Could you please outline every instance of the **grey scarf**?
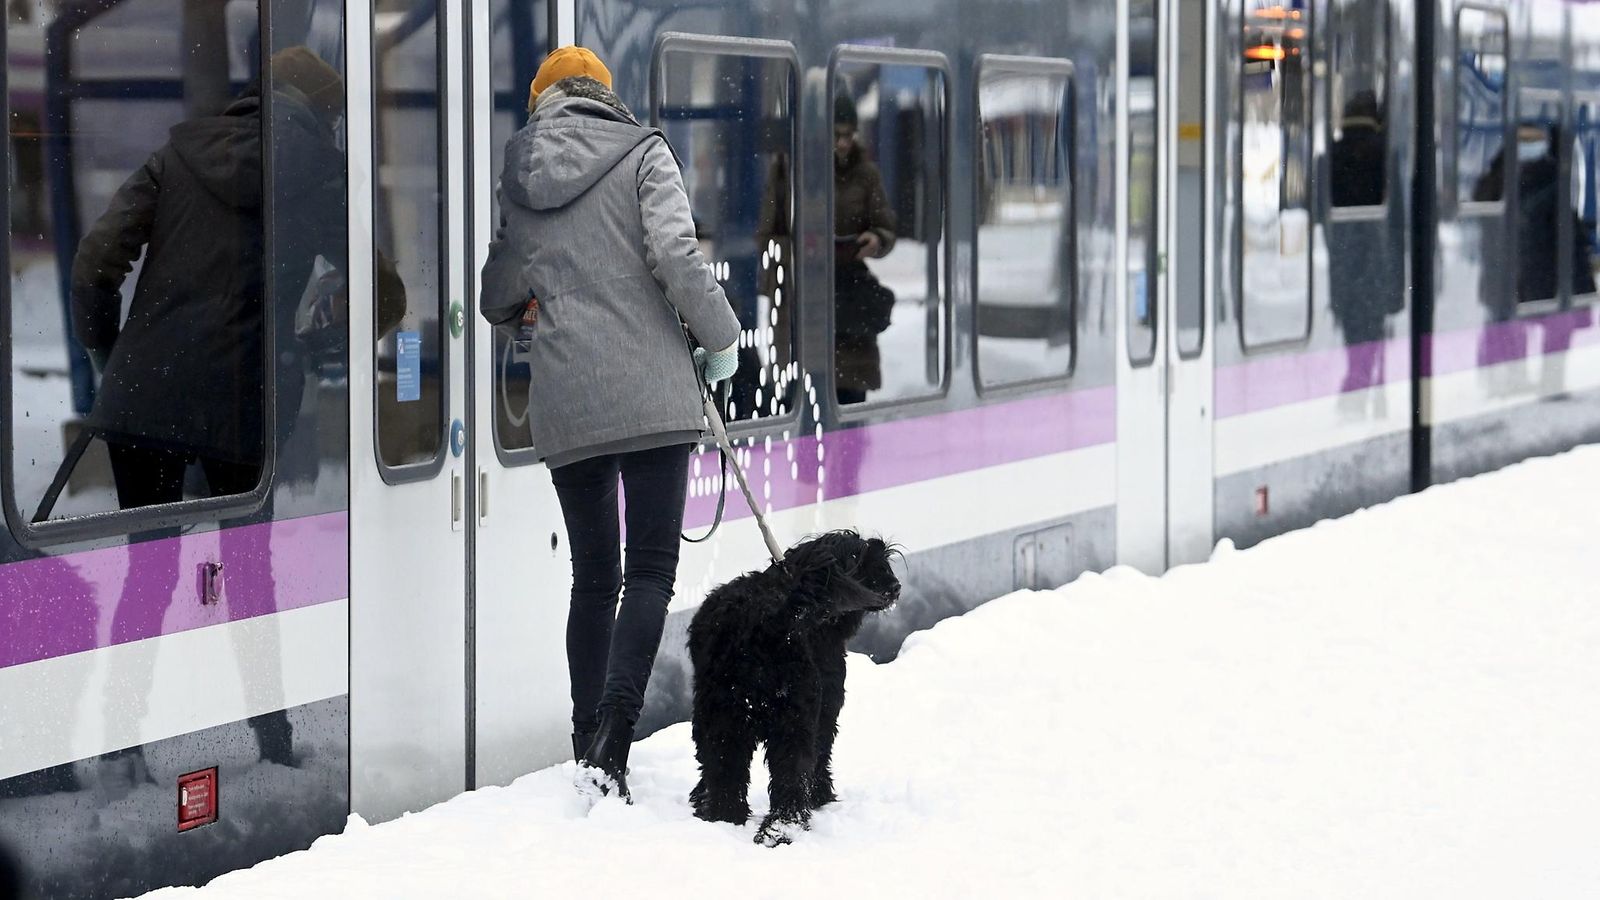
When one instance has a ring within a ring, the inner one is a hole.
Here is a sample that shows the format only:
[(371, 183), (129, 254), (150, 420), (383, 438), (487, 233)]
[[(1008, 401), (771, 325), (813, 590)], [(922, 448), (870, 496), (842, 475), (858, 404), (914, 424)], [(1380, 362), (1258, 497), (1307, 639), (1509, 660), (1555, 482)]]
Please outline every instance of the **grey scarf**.
[(597, 80), (588, 76), (573, 76), (561, 80), (540, 93), (535, 105), (535, 110), (546, 103), (565, 98), (585, 99), (599, 102), (621, 113), (637, 124), (637, 119), (615, 93)]

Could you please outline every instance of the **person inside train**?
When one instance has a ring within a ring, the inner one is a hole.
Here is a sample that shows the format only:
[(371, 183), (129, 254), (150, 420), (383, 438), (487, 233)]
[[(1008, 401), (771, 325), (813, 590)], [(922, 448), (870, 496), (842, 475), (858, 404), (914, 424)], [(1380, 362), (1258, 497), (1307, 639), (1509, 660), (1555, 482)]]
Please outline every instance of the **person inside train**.
[[(1557, 154), (1561, 139), (1561, 127), (1535, 122), (1521, 124), (1516, 133), (1517, 262), (1514, 298), (1520, 303), (1557, 298), (1559, 277), (1555, 258), (1561, 218), (1567, 215), (1572, 221), (1572, 294), (1592, 293), (1595, 289), (1589, 247), (1578, 211), (1563, 205), (1563, 193)], [(1498, 200), (1505, 177), (1506, 156), (1502, 149), (1473, 188), (1473, 200)]]
[[(530, 86), (529, 123), (509, 140), (499, 184), (501, 220), (482, 273), (480, 313), (496, 327), (522, 330), (531, 346), (529, 416), (535, 453), (548, 464), (566, 525), (573, 577), (566, 636), (580, 790), (629, 795), (625, 779), (630, 746), (676, 579), (690, 455), (704, 428), (701, 379), (710, 386), (735, 375), (740, 324), (699, 247), (684, 181), (674, 154), (659, 131), (641, 125), (611, 89), (611, 73), (590, 50), (570, 45), (548, 55)], [(626, 498), (627, 558), (621, 560), (618, 479)], [(685, 324), (699, 346), (692, 357), (683, 329)]]
[[(295, 314), (319, 257), (341, 270), (347, 269), (345, 158), (333, 131), (345, 103), (341, 74), (303, 46), (276, 53), (270, 60), (275, 168), (271, 220), (264, 214), (263, 95), (255, 82), (214, 115), (203, 115), (174, 125), (167, 140), (115, 193), (104, 212), (80, 241), (72, 268), (70, 305), (74, 332), (100, 374), (99, 389), (84, 427), (107, 445), (118, 504), (123, 509), (182, 501), (190, 468), (202, 470), (208, 496), (249, 493), (260, 481), (265, 452), (266, 328), (276, 329), (277, 444), (281, 446), (297, 418), (305, 377), (296, 349)], [(123, 643), (158, 630), (180, 576), (175, 543), (146, 540), (129, 547), (131, 571), (168, 573), (168, 579), (128, 578), (111, 623), (112, 642)], [(231, 579), (264, 587), (232, 595), (233, 615), (252, 616), (275, 612), (271, 561), (234, 529), (224, 529), (218, 543)], [(282, 709), (252, 717), (262, 760), (294, 765), (292, 728)], [(404, 289), (392, 265), (379, 259), (376, 320), (381, 331), (396, 327), (405, 308)], [(252, 706), (271, 710), (282, 699), (281, 676), (264, 668), (244, 675)], [(122, 285), (141, 253), (145, 257), (125, 320), (122, 315)], [(112, 731), (130, 731), (141, 709), (113, 709)], [(272, 296), (266, 289), (265, 231), (273, 227)], [(133, 778), (139, 778), (140, 752), (133, 748)]]
[(865, 261), (886, 256), (894, 248), (896, 222), (878, 168), (867, 156), (857, 136), (859, 121), (856, 105), (848, 95), (840, 94), (834, 100), (834, 178), (835, 256), (834, 273), (836, 398), (841, 405), (864, 402), (869, 392), (882, 387), (881, 356), (877, 338), (889, 327), (896, 295), (876, 278)]
[(1375, 90), (1367, 89), (1355, 93), (1346, 104), (1340, 119), (1340, 136), (1332, 145), (1330, 151), (1331, 180), (1330, 184), (1331, 200), (1335, 207), (1362, 207), (1379, 205), (1383, 202), (1385, 191), (1385, 123)]
[(1518, 302), (1556, 298), (1558, 277), (1554, 249), (1559, 246), (1559, 232), (1563, 216), (1570, 221), (1572, 229), (1572, 292), (1578, 295), (1595, 291), (1588, 244), (1578, 211), (1563, 203), (1563, 187), (1557, 155), (1561, 139), (1560, 126), (1524, 125), (1518, 132), (1518, 222), (1519, 226)]
[[(1371, 260), (1384, 258), (1388, 232), (1365, 223), (1331, 232), (1329, 242), (1330, 266), (1343, 275), (1330, 281), (1331, 309), (1342, 331), (1346, 345), (1347, 369), (1342, 385), (1341, 406), (1352, 409), (1366, 400), (1358, 390), (1382, 385), (1386, 379), (1383, 341), (1388, 335), (1387, 318), (1403, 309), (1404, 295), (1400, 284), (1387, 282), (1384, 268), (1370, 266)], [(1362, 89), (1345, 104), (1340, 121), (1340, 133), (1329, 149), (1330, 199), (1335, 207), (1381, 207), (1385, 198), (1385, 124), (1376, 92)]]

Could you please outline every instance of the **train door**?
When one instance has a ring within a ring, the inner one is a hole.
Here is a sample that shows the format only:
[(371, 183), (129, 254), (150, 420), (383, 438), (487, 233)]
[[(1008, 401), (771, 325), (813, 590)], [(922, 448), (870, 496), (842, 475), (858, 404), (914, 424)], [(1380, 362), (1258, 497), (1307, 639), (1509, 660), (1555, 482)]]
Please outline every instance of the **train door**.
[(1214, 46), (1212, 5), (1200, 0), (1172, 0), (1173, 22), (1162, 57), (1167, 60), (1169, 111), (1162, 126), (1170, 151), (1165, 164), (1168, 189), (1162, 195), (1171, 198), (1170, 215), (1165, 219), (1171, 259), (1167, 301), (1171, 310), (1165, 344), (1166, 363), (1170, 371), (1167, 410), (1167, 565), (1172, 566), (1201, 561), (1210, 556), (1214, 535), (1213, 399), (1214, 395), (1214, 363), (1207, 325), (1212, 319), (1213, 229), (1206, 227), (1212, 205), (1208, 122), (1211, 109), (1210, 47)]
[[(538, 463), (532, 449), (527, 414), (529, 372), (518, 342), (494, 331), (476, 313), (468, 315), (472, 342), (474, 514), (474, 684), (472, 700), (475, 784), (506, 784), (518, 776), (569, 757), (570, 707), (564, 637), (570, 577), (564, 527), (547, 466)], [(550, 44), (549, 4), (543, 0), (478, 0), (472, 4), (474, 46), (488, 50), (473, 53), (472, 273), (480, 273), (499, 213), (493, 197), (506, 141), (526, 120), (527, 87)], [(572, 43), (572, 15), (562, 15), (563, 45)]]
[(1207, 15), (1199, 0), (1129, 0), (1120, 24), (1118, 215), (1119, 254), (1118, 401), (1117, 428), (1118, 456), (1117, 561), (1153, 573), (1207, 556), (1212, 536), (1211, 401), (1212, 363), (1203, 334), (1210, 291), (1204, 290), (1204, 166), (1202, 118), (1205, 52), (1198, 40), (1175, 41), (1177, 34), (1200, 34)]
[(424, 0), (374, 0), (352, 6), (348, 90), (349, 188), (351, 297), (373, 297), (372, 304), (351, 304), (350, 399), (351, 595), (350, 698), (351, 810), (371, 820), (388, 819), (451, 797), (467, 787), (467, 497), (464, 320), (466, 259), (463, 229), (463, 172), (461, 5)]

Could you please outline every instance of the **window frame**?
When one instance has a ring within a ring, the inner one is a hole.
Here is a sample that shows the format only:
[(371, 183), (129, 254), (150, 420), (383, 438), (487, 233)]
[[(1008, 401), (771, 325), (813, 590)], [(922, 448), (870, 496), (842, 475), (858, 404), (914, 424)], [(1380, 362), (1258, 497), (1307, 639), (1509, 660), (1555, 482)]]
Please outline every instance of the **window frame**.
[[(1384, 118), (1384, 195), (1381, 203), (1352, 206), (1337, 206), (1332, 201), (1332, 172), (1323, 191), (1327, 222), (1377, 221), (1386, 218), (1389, 207), (1394, 198), (1394, 185), (1390, 176), (1390, 166), (1393, 131), (1390, 125), (1394, 93), (1393, 52), (1394, 28), (1390, 5), (1386, 0), (1374, 0), (1382, 9), (1383, 71), (1383, 89), (1380, 101)], [(1341, 111), (1337, 102), (1342, 99), (1334, 96), (1334, 55), (1332, 46), (1326, 46), (1329, 61), (1323, 81), (1327, 144), (1331, 149), (1334, 130)], [(1329, 2), (1329, 23), (1326, 38), (1331, 41), (1338, 30), (1335, 23), (1343, 24), (1344, 19), (1335, 13), (1340, 8), (1336, 2)]]
[[(939, 72), (943, 83), (938, 141), (941, 149), (939, 177), (942, 203), (941, 270), (943, 282), (938, 301), (940, 328), (939, 351), (942, 355), (938, 385), (928, 390), (904, 397), (845, 404), (838, 403), (836, 392), (830, 392), (823, 405), (831, 408), (840, 421), (850, 421), (874, 417), (886, 410), (915, 409), (940, 406), (949, 394), (953, 368), (953, 272), (951, 250), (953, 217), (950, 205), (952, 132), (950, 111), (953, 98), (953, 70), (947, 56), (937, 51), (906, 48), (890, 48), (846, 43), (836, 46), (830, 54), (825, 82), (827, 118), (832, 123), (832, 105), (837, 92), (839, 68), (844, 64), (889, 65), (912, 66)], [(826, 345), (830, 385), (837, 377), (836, 345), (834, 340), (836, 304), (834, 270), (837, 255), (830, 252), (828, 258), (826, 289), (828, 299)], [(831, 233), (835, 216), (836, 192), (830, 181), (825, 219)], [(831, 158), (832, 130), (827, 131), (828, 153)]]
[[(497, 406), (500, 401), (504, 383), (499, 374), (500, 360), (495, 352), (497, 339), (492, 328), (485, 351), (489, 358), (489, 376), (487, 385), (475, 389), (489, 392), (489, 431), (494, 453), (502, 467), (509, 469), (542, 464), (537, 447), (531, 446), (509, 448), (504, 444)], [(541, 58), (557, 49), (557, 1), (541, 0), (546, 5), (544, 45), (536, 50), (536, 57)], [(492, 142), (497, 99), (491, 74), (489, 89), (489, 107), (485, 110), (475, 106), (476, 97), (467, 99), (467, 115), (471, 123), (481, 116), (488, 119), (486, 132)], [(491, 169), (489, 176), (489, 197), (483, 198), (491, 210), (488, 239), (493, 238), (498, 222), (494, 214), (496, 185), (501, 172)], [(491, 3), (491, 25), (487, 38), (487, 50), (491, 71), (497, 63), (494, 53), (493, 8)], [(479, 291), (481, 274), (470, 264), (468, 270), (472, 296), (476, 297)], [(468, 215), (469, 246), (474, 246), (478, 238), (471, 236), (473, 217)], [(475, 164), (475, 153), (469, 153), (468, 170)], [(475, 313), (469, 308), (465, 314), (470, 323)], [(475, 135), (475, 125), (469, 125), (469, 135)], [(507, 60), (502, 64), (514, 68), (513, 61)], [(519, 0), (509, 0), (508, 6), (515, 6)], [(511, 92), (518, 93), (514, 82)], [(469, 137), (469, 143), (476, 137)]]
[[(450, 127), (447, 79), (443, 68), (448, 52), (447, 19), (442, 6), (437, 6), (433, 15), (437, 24), (435, 82), (437, 91), (439, 206), (438, 218), (439, 252), (438, 326), (440, 349), (439, 443), (432, 459), (395, 466), (384, 461), (381, 440), (381, 402), (379, 370), (378, 336), (373, 334), (371, 431), (374, 463), (383, 482), (389, 486), (431, 480), (442, 470), (450, 450), (452, 380), (450, 358), (455, 337), (450, 333), (450, 275), (452, 260), (449, 224), (452, 211), (448, 136)], [(376, 317), (377, 292), (376, 267), (380, 251), (376, 233), (380, 177), (380, 146), (382, 139), (381, 97), (379, 68), (383, 62), (377, 50), (377, 17), (369, 12), (370, 69), (368, 73), (370, 89), (369, 110), (372, 125), (369, 162), (372, 178), (366, 192), (372, 215), (373, 312)]]
[[(805, 235), (799, 200), (800, 187), (806, 175), (801, 153), (801, 69), (798, 51), (788, 40), (737, 37), (673, 31), (658, 35), (651, 53), (649, 83), (649, 124), (660, 129), (667, 53), (677, 52), (781, 60), (788, 66), (791, 217), (790, 228), (796, 239), (796, 253), (804, 253), (800, 246)], [(782, 415), (736, 420), (725, 423), (730, 442), (795, 431), (801, 419), (801, 409), (809, 405), (803, 387), (807, 375), (804, 332), (806, 305), (804, 298), (804, 264), (788, 268), (793, 293), (785, 292), (790, 312), (793, 357), (801, 376), (795, 382), (795, 400)]]
[[(1305, 28), (1311, 38), (1304, 43), (1309, 59), (1305, 67), (1306, 77), (1312, 80), (1307, 93), (1309, 103), (1305, 113), (1306, 132), (1305, 167), (1309, 183), (1306, 200), (1308, 229), (1306, 255), (1305, 326), (1297, 336), (1254, 342), (1249, 339), (1247, 328), (1249, 308), (1246, 300), (1244, 239), (1245, 217), (1243, 210), (1244, 148), (1242, 137), (1236, 138), (1238, 149), (1233, 158), (1232, 187), (1240, 205), (1234, 214), (1235, 224), (1229, 236), (1233, 241), (1235, 261), (1233, 279), (1237, 305), (1236, 328), (1242, 354), (1247, 357), (1304, 348), (1310, 345), (1316, 330), (1315, 252), (1319, 190), (1315, 173), (1317, 116), (1314, 108), (1319, 99), (1316, 81), (1322, 43), (1316, 4), (1306, 6)], [(1233, 114), (1237, 123), (1244, 123), (1245, 77), (1244, 41), (1240, 40), (1235, 53)], [(1242, 15), (1247, 19), (1250, 11), (1246, 9)], [(1281, 218), (1281, 202), (1278, 211)]]
[[(972, 223), (971, 271), (969, 277), (972, 319), (970, 347), (974, 388), (980, 398), (1004, 398), (1071, 384), (1076, 375), (1080, 358), (1079, 324), (1082, 260), (1078, 210), (1082, 185), (1079, 178), (1079, 103), (1075, 64), (1068, 58), (983, 53), (974, 60), (971, 99), (974, 108), (971, 120), (974, 131), (970, 204)], [(981, 99), (984, 74), (989, 71), (1062, 77), (1066, 83), (1064, 95), (1071, 105), (1066, 117), (1067, 133), (1071, 138), (1065, 151), (1066, 174), (1071, 185), (1071, 202), (1064, 211), (1071, 250), (1072, 276), (1068, 284), (1069, 360), (1065, 372), (1011, 381), (984, 382), (981, 352), (980, 306), (981, 302), (981, 258), (978, 211), (981, 206), (984, 120)]]
[(1503, 167), (1501, 199), (1493, 201), (1475, 201), (1460, 197), (1460, 77), (1459, 69), (1462, 49), (1461, 19), (1464, 12), (1474, 11), (1498, 21), (1504, 42), (1503, 59), (1505, 78), (1502, 88), (1504, 99), (1502, 109), (1502, 148), (1514, 146), (1515, 123), (1517, 116), (1512, 43), (1508, 17), (1504, 10), (1478, 3), (1468, 2), (1457, 5), (1452, 15), (1451, 30), (1452, 68), (1448, 112), (1450, 126), (1449, 153), (1446, 182), (1447, 190), (1443, 192), (1453, 218), (1489, 218), (1495, 216), (1509, 217), (1510, 209), (1507, 199), (1515, 189), (1515, 178), (1508, 167)]
[[(42, 550), (58, 545), (134, 535), (154, 530), (207, 524), (255, 515), (263, 509), (273, 486), (277, 457), (276, 435), (277, 417), (277, 332), (263, 319), (263, 455), (257, 483), (250, 492), (185, 500), (124, 510), (118, 508), (35, 523), (23, 515), (15, 485), (13, 349), (13, 327), (10, 279), (0, 289), (0, 503), (10, 536), (25, 549)], [(262, 189), (268, 201), (263, 204), (262, 232), (265, 285), (262, 293), (267, 308), (276, 309), (275, 262), (275, 169), (272, 90), (262, 90)], [(270, 64), (272, 53), (271, 0), (257, 0), (257, 77), (263, 85), (271, 85)], [(0, 113), (10, 122), (10, 60), (9, 31), (0, 35)], [(10, 222), (11, 190), (0, 191), (0, 215), (5, 223), (5, 240), (0, 241), (0, 265), (10, 271), (12, 234)], [(47, 45), (56, 33), (64, 46), (95, 18), (90, 15), (77, 20), (71, 28), (47, 29)], [(63, 45), (47, 55), (46, 67), (58, 67), (69, 77), (73, 58)], [(3, 151), (8, 162), (11, 154), (9, 138)], [(115, 5), (94, 10), (95, 15), (115, 9)]]

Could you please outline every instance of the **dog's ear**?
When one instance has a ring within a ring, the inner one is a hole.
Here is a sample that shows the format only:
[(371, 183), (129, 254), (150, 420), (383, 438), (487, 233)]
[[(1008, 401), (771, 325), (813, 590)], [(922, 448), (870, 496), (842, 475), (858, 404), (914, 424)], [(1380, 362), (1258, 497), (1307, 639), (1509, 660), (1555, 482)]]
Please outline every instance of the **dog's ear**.
[(843, 574), (851, 572), (859, 565), (864, 542), (852, 532), (842, 531), (828, 533), (798, 544), (786, 554), (784, 560), (785, 565), (798, 579), (809, 575), (824, 575)]

